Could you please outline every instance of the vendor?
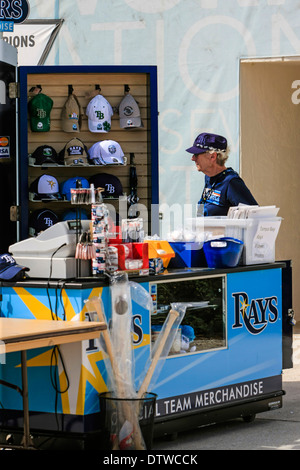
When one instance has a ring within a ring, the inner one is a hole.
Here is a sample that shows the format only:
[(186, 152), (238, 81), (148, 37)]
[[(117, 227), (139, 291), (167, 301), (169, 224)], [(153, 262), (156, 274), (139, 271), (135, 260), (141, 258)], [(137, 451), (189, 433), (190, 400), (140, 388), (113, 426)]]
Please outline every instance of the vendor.
[(232, 168), (228, 168), (224, 165), (228, 158), (229, 152), (226, 138), (215, 134), (201, 133), (196, 138), (192, 147), (185, 150), (193, 155), (191, 160), (195, 162), (197, 170), (205, 174), (205, 186), (200, 200), (198, 203), (198, 216), (222, 216), (227, 215), (228, 211), (231, 206), (236, 206), (240, 203), (251, 205), (258, 205), (250, 191), (240, 176)]

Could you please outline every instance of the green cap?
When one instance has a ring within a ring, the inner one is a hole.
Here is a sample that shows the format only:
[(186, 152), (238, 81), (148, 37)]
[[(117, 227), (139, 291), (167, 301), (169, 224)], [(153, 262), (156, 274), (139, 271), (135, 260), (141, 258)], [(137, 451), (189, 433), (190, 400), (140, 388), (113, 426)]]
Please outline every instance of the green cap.
[(53, 106), (53, 100), (45, 94), (39, 93), (30, 100), (28, 105), (29, 109), (30, 121), (31, 130), (34, 132), (46, 132), (50, 130), (50, 113)]

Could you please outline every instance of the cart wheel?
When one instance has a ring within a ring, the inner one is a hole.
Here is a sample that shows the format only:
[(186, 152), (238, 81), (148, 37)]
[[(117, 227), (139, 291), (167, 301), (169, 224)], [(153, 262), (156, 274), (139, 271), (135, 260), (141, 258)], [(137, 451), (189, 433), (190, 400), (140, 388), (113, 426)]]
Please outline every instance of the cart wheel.
[(254, 413), (253, 415), (249, 415), (245, 416), (242, 417), (244, 422), (249, 423), (253, 422), (255, 419), (256, 415)]

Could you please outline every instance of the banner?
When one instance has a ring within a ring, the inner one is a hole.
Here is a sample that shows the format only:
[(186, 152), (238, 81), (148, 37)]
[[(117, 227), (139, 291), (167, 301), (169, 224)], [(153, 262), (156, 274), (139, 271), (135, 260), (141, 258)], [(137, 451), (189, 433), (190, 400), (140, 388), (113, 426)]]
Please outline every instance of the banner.
[(53, 45), (55, 39), (62, 25), (63, 20), (28, 20), (21, 24), (14, 24), (14, 32), (3, 32), (3, 36), (2, 39), (18, 49), (18, 66), (27, 65), (43, 65)]

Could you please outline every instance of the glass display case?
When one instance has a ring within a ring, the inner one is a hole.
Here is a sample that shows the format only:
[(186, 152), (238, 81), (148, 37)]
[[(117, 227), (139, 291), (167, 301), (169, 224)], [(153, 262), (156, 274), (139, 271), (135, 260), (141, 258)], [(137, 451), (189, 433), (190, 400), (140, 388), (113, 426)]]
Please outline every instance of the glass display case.
[(152, 282), (149, 285), (151, 295), (153, 303), (153, 313), (151, 316), (151, 343), (153, 344), (159, 333), (172, 304), (182, 303), (186, 309), (185, 314), (169, 353), (169, 355), (188, 354), (223, 348), (227, 348), (226, 327), (226, 298), (225, 293), (226, 277), (221, 275), (204, 278), (185, 278), (172, 280)]

